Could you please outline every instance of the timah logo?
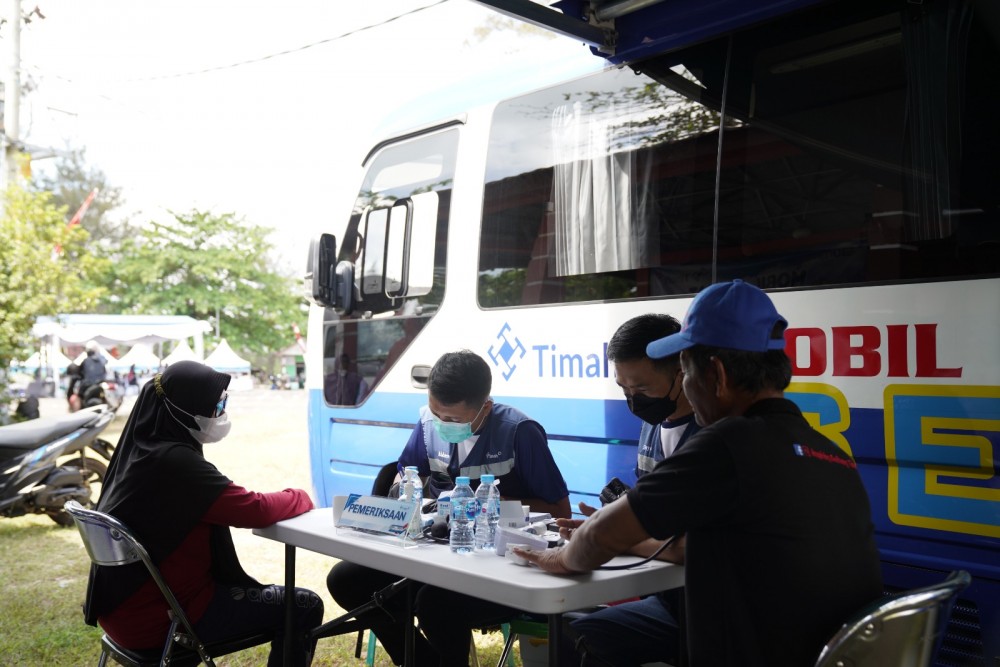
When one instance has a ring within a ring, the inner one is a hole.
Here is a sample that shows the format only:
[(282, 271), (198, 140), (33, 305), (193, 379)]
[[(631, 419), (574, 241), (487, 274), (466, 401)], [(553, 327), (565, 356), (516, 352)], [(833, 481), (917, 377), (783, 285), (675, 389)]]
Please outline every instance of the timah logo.
[(488, 354), (496, 366), (500, 369), (505, 380), (509, 379), (517, 367), (517, 362), (525, 356), (526, 350), (518, 338), (512, 334), (509, 324), (505, 323), (497, 335), (496, 343), (490, 346)]

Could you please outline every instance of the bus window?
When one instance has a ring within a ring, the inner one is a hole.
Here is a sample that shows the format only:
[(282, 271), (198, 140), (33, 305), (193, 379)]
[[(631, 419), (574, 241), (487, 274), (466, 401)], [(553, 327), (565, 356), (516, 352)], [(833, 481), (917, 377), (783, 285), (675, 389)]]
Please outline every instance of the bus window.
[(361, 404), (372, 389), (378, 385), (387, 372), (426, 324), (431, 316), (403, 315), (405, 316), (365, 320), (332, 320), (327, 322), (324, 328), (324, 398), (329, 405), (352, 406)]
[(675, 291), (690, 292), (709, 282), (702, 268), (710, 266), (714, 163), (718, 139), (718, 113), (704, 103), (705, 89), (698, 80), (701, 64), (677, 63), (683, 93), (626, 70), (611, 70), (502, 103), (495, 111), (487, 161), (479, 271), (479, 302), (483, 308), (651, 296), (650, 273), (664, 263), (664, 247), (671, 253), (667, 261), (698, 277)]
[[(612, 70), (503, 102), (496, 108), (487, 161), (479, 267), (478, 303), (485, 308), (693, 294), (712, 282), (741, 278), (765, 288), (825, 286), (982, 277), (1000, 271), (1000, 229), (996, 188), (1000, 167), (987, 148), (998, 143), (999, 126), (988, 117), (999, 104), (1000, 57), (986, 21), (971, 21), (964, 3), (863, 3), (835, 18), (821, 12), (802, 12), (728, 38), (634, 64), (635, 72)], [(719, 131), (723, 97), (726, 105), (720, 150)]]
[(351, 406), (361, 404), (437, 310), (444, 293), (447, 235), (458, 132), (453, 129), (430, 133), (385, 146), (371, 160), (346, 229), (337, 234), (342, 240), (338, 260), (355, 262), (356, 285), (360, 298), (353, 313), (342, 316), (327, 308), (324, 312), (323, 338), (324, 370), (324, 398), (329, 405)]
[[(728, 123), (724, 132), (719, 207), (717, 280), (742, 278), (767, 288), (970, 277), (997, 270), (996, 188), (983, 186), (980, 174), (998, 175), (995, 160), (977, 148), (998, 143), (997, 125), (982, 114), (997, 107), (995, 84), (999, 55), (980, 24), (973, 25), (960, 3), (933, 3), (912, 9), (874, 5), (850, 22), (812, 14), (798, 16), (749, 32), (736, 41), (730, 80), (728, 112), (740, 124)], [(993, 269), (982, 262), (992, 252)]]

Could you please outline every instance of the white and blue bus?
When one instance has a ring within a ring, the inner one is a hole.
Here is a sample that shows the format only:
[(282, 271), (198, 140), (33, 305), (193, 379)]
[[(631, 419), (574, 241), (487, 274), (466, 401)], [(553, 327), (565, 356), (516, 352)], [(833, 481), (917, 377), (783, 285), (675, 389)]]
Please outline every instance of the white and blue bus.
[[(818, 429), (856, 458), (872, 502), (887, 591), (929, 584), (960, 568), (974, 578), (958, 603), (939, 665), (1000, 665), (1000, 121), (1000, 6), (986, 0), (744, 1), (565, 2), (556, 25), (577, 24), (609, 66), (591, 74), (465, 110), (379, 138), (365, 157), (354, 207), (335, 219), (313, 255), (314, 295), (308, 330), (307, 374), (312, 478), (321, 505), (339, 494), (368, 490), (380, 466), (397, 458), (426, 398), (425, 379), (442, 352), (469, 348), (494, 367), (493, 396), (540, 420), (573, 497), (590, 503), (612, 477), (633, 481), (639, 423), (628, 411), (604, 353), (609, 337), (623, 321), (645, 312), (665, 312), (682, 319), (693, 295), (712, 282), (740, 278), (766, 289), (791, 326), (785, 336), (795, 375), (788, 393)], [(523, 1), (488, 2), (516, 16)]]

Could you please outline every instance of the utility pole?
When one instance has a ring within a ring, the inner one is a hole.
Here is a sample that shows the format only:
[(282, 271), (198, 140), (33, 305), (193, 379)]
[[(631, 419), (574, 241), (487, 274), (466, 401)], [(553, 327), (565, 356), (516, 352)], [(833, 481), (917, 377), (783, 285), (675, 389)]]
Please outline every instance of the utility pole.
[(8, 70), (4, 90), (4, 109), (3, 164), (0, 170), (0, 191), (5, 193), (7, 188), (18, 181), (18, 162), (17, 157), (20, 150), (19, 124), (21, 87), (20, 82), (20, 38), (22, 17), (21, 12), (21, 0), (9, 0), (7, 22), (3, 24), (7, 31), (5, 37), (9, 46), (9, 55)]

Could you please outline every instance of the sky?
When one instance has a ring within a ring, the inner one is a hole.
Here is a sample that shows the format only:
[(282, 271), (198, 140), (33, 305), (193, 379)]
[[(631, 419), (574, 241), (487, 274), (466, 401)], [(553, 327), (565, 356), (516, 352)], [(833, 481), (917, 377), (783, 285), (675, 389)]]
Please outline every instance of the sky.
[[(584, 45), (565, 37), (528, 35), (509, 29), (495, 30), (482, 40), (473, 31), (500, 15), (470, 0), (210, 0), (37, 0), (45, 20), (34, 18), (21, 32), (22, 85), (30, 88), (22, 98), (21, 139), (36, 147), (86, 149), (87, 164), (104, 172), (110, 184), (122, 188), (126, 204), (122, 212), (136, 222), (166, 218), (168, 210), (184, 213), (194, 209), (237, 214), (250, 223), (277, 229), (272, 238), (284, 267), (296, 276), (302, 272), (309, 240), (334, 219), (348, 214), (356, 189), (355, 175), (381, 121), (405, 117), (408, 101), (470, 80), (502, 80), (520, 63), (557, 62), (582, 63), (597, 60)], [(6, 75), (10, 45), (0, 27), (0, 54)], [(53, 160), (35, 159), (33, 170), (44, 170)], [(23, 13), (30, 12), (36, 0), (22, 0)]]

